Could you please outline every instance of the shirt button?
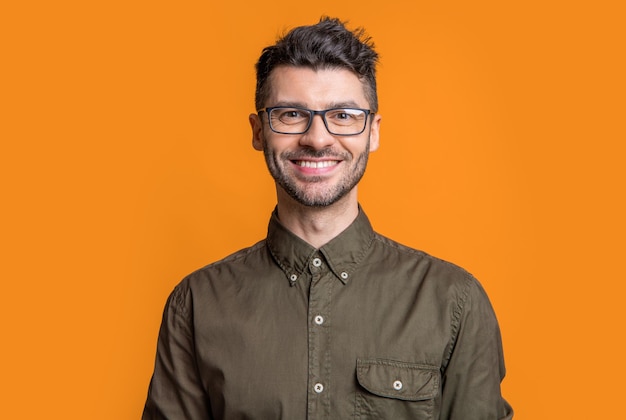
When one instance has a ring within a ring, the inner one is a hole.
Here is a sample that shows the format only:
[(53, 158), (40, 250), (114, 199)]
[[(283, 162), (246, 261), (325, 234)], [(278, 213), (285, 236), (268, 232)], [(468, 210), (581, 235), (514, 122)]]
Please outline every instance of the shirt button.
[(297, 280), (298, 276), (296, 274), (292, 274), (290, 277), (290, 280), (295, 282)]
[(343, 273), (342, 271), (340, 275), (343, 280), (348, 279), (349, 275), (348, 273), (344, 271)]
[(323, 392), (324, 388), (323, 384), (319, 383), (316, 383), (314, 386), (314, 391), (319, 394), (319, 393)]
[(402, 389), (403, 385), (401, 381), (397, 380), (393, 382), (393, 388), (398, 391)]
[(322, 262), (320, 258), (314, 258), (312, 262), (315, 267), (320, 267), (322, 264)]
[(318, 325), (322, 325), (324, 323), (324, 319), (323, 316), (319, 315), (317, 315), (316, 317), (315, 315), (314, 322)]

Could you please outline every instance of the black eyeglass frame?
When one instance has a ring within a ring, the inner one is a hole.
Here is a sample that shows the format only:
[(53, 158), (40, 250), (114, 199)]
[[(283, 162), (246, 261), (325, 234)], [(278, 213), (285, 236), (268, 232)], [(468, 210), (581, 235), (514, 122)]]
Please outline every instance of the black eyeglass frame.
[[(258, 110), (257, 113), (259, 115), (264, 112), (268, 115), (268, 123), (272, 131), (279, 134), (288, 134), (298, 135), (306, 133), (310, 129), (315, 115), (320, 115), (328, 132), (333, 135), (342, 136), (354, 136), (362, 134), (366, 130), (368, 116), (374, 117), (375, 113), (368, 109), (357, 108), (353, 107), (337, 107), (324, 110), (312, 110), (307, 108), (295, 106), (277, 106), (275, 107), (268, 107)], [(329, 127), (326, 118), (326, 112), (335, 111), (337, 110), (353, 110), (360, 111), (365, 113), (365, 121), (363, 127), (359, 132), (347, 134), (339, 133), (334, 133)], [(303, 131), (292, 133), (294, 132), (285, 132), (276, 130), (272, 125), (269, 115), (273, 109), (294, 109), (306, 111), (311, 115), (307, 125)]]

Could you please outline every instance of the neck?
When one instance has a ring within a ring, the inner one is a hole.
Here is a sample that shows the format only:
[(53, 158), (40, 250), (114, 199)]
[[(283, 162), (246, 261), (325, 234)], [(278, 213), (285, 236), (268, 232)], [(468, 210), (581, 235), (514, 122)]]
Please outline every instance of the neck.
[(278, 197), (278, 215), (281, 223), (293, 233), (314, 247), (319, 248), (334, 238), (347, 228), (358, 216), (358, 202), (356, 196), (356, 188), (334, 204), (323, 207), (309, 207), (296, 202), (279, 188)]

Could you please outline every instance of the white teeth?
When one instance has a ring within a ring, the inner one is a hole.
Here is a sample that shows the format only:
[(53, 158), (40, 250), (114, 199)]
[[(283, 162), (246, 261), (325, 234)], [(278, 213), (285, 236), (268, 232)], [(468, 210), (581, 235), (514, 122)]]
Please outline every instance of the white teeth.
[(323, 168), (332, 166), (336, 165), (339, 161), (321, 161), (317, 162), (311, 161), (296, 161), (297, 164), (302, 167), (313, 168)]

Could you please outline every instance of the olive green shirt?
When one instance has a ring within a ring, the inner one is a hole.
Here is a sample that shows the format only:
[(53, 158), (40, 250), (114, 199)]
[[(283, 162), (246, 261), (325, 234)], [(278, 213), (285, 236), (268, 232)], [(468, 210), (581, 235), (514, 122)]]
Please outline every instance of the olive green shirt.
[(501, 396), (500, 385), (505, 373), (499, 328), (488, 298), (478, 282), (463, 269), (390, 240), (374, 232), (363, 211), (344, 232), (319, 249), (315, 249), (281, 225), (275, 213), (270, 220), (267, 239), (192, 273), (175, 288), (166, 305), (158, 341), (156, 362), (142, 419), (157, 419), (442, 419), (481, 420), (513, 418), (510, 407)]

